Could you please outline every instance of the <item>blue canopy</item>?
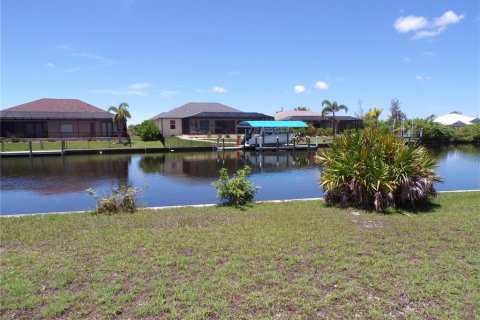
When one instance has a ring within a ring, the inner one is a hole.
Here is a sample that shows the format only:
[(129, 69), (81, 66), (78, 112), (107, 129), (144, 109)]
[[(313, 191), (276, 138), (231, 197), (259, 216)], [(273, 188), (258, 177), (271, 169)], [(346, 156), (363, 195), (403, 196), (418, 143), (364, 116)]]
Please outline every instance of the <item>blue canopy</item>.
[(307, 128), (308, 126), (305, 122), (301, 121), (284, 121), (281, 120), (277, 121), (244, 121), (240, 122), (237, 126), (237, 128), (241, 129), (260, 128)]

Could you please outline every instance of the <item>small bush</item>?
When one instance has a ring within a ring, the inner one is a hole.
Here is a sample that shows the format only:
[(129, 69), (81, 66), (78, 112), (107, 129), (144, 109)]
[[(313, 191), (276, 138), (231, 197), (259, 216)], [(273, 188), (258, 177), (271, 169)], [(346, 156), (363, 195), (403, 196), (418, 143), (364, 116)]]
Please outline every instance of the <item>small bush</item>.
[(128, 213), (132, 213), (138, 210), (138, 205), (136, 200), (136, 196), (140, 189), (128, 187), (123, 185), (116, 189), (112, 191), (110, 195), (99, 196), (96, 191), (91, 188), (86, 190), (89, 194), (93, 196), (97, 202), (97, 206), (95, 212), (101, 214), (103, 213), (108, 214), (123, 213), (122, 212)]
[(20, 141), (20, 139), (19, 138), (15, 136), (11, 136), (10, 139), (11, 137), (11, 142), (14, 143), (19, 143)]
[(333, 135), (333, 128), (318, 128), (317, 131), (317, 135), (320, 136), (329, 136)]
[(220, 177), (218, 181), (211, 183), (217, 190), (217, 197), (223, 204), (228, 205), (241, 206), (253, 201), (255, 195), (260, 187), (255, 185), (248, 178), (248, 176), (252, 170), (247, 166), (242, 169), (238, 170), (236, 174), (231, 178), (228, 177), (227, 168), (222, 168), (219, 173)]
[(160, 131), (158, 127), (153, 120), (146, 120), (136, 127), (136, 130), (142, 141), (154, 141), (159, 139), (160, 135)]

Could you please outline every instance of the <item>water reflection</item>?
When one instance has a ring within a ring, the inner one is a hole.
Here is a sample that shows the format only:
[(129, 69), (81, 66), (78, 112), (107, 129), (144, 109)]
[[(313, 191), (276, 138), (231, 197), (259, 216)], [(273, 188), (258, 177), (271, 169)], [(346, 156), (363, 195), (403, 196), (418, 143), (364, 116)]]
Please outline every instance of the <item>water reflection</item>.
[(1, 159), (1, 184), (2, 192), (25, 190), (45, 195), (72, 193), (82, 191), (90, 187), (105, 183), (119, 185), (124, 185), (129, 183), (129, 165), (131, 161), (131, 156), (101, 155), (89, 155), (85, 156), (43, 157)]
[(138, 164), (142, 171), (147, 174), (156, 174), (168, 176), (179, 177), (202, 181), (218, 178), (218, 173), (221, 168), (226, 168), (229, 174), (233, 174), (239, 169), (246, 165), (251, 167), (253, 174), (261, 172), (274, 172), (296, 168), (303, 168), (315, 166), (315, 153), (297, 153), (293, 154), (288, 152), (268, 153), (221, 152), (219, 153), (197, 153), (185, 154), (175, 153), (155, 155), (146, 155), (141, 158)]
[(448, 145), (444, 146), (442, 145), (436, 146), (432, 146), (428, 147), (429, 152), (438, 160), (440, 161), (447, 158), (460, 158), (469, 159), (475, 162), (480, 162), (480, 146), (472, 144), (466, 144), (464, 145)]
[(437, 170), (444, 182), (437, 185), (437, 189), (441, 191), (452, 190), (467, 190), (480, 189), (480, 146), (478, 145), (468, 144), (470, 145), (459, 145), (437, 146), (429, 147), (429, 150), (434, 157), (438, 160), (439, 164)]

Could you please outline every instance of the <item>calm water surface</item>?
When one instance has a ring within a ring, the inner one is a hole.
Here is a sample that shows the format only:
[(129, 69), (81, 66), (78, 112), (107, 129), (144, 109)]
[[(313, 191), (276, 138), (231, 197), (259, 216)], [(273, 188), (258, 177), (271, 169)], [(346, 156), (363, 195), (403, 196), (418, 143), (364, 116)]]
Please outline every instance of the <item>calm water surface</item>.
[[(87, 210), (95, 208), (95, 200), (86, 193), (86, 189), (92, 187), (100, 194), (110, 193), (112, 189), (125, 184), (142, 188), (148, 186), (141, 194), (140, 201), (147, 206), (156, 206), (216, 203), (216, 190), (209, 184), (218, 178), (219, 168), (226, 167), (231, 174), (246, 164), (252, 168), (251, 180), (262, 187), (256, 195), (256, 200), (288, 199), (322, 197), (322, 192), (319, 186), (320, 170), (314, 159), (315, 153), (245, 153), (241, 152), (219, 153), (207, 153), (179, 153), (136, 155), (92, 155), (53, 157), (13, 158), (1, 159), (1, 214), (12, 214)], [(430, 148), (431, 152), (439, 161), (438, 173), (444, 178), (444, 183), (436, 185), (438, 190), (455, 190), (480, 189), (480, 146), (465, 145), (465, 146)]]

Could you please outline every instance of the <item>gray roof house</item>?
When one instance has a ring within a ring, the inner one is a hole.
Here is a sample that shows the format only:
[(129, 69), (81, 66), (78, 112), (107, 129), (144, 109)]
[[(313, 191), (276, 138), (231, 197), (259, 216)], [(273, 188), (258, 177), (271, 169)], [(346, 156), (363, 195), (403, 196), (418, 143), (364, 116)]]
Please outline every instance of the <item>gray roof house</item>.
[(185, 134), (189, 135), (196, 134), (234, 134), (238, 132), (236, 126), (240, 121), (253, 120), (273, 120), (273, 117), (265, 114), (254, 112), (246, 112), (218, 103), (210, 103), (190, 102), (166, 112), (161, 113), (150, 119), (155, 121), (155, 122), (164, 136), (179, 135)]
[[(291, 110), (289, 111), (283, 111), (275, 113), (275, 120), (298, 120), (306, 122), (312, 125), (317, 128), (333, 128), (333, 117), (329, 115), (323, 116), (319, 113), (311, 111), (303, 111)], [(362, 128), (363, 124), (362, 120), (354, 117), (348, 116), (335, 115), (335, 121), (337, 124), (337, 132), (342, 132), (348, 129), (355, 129)]]

